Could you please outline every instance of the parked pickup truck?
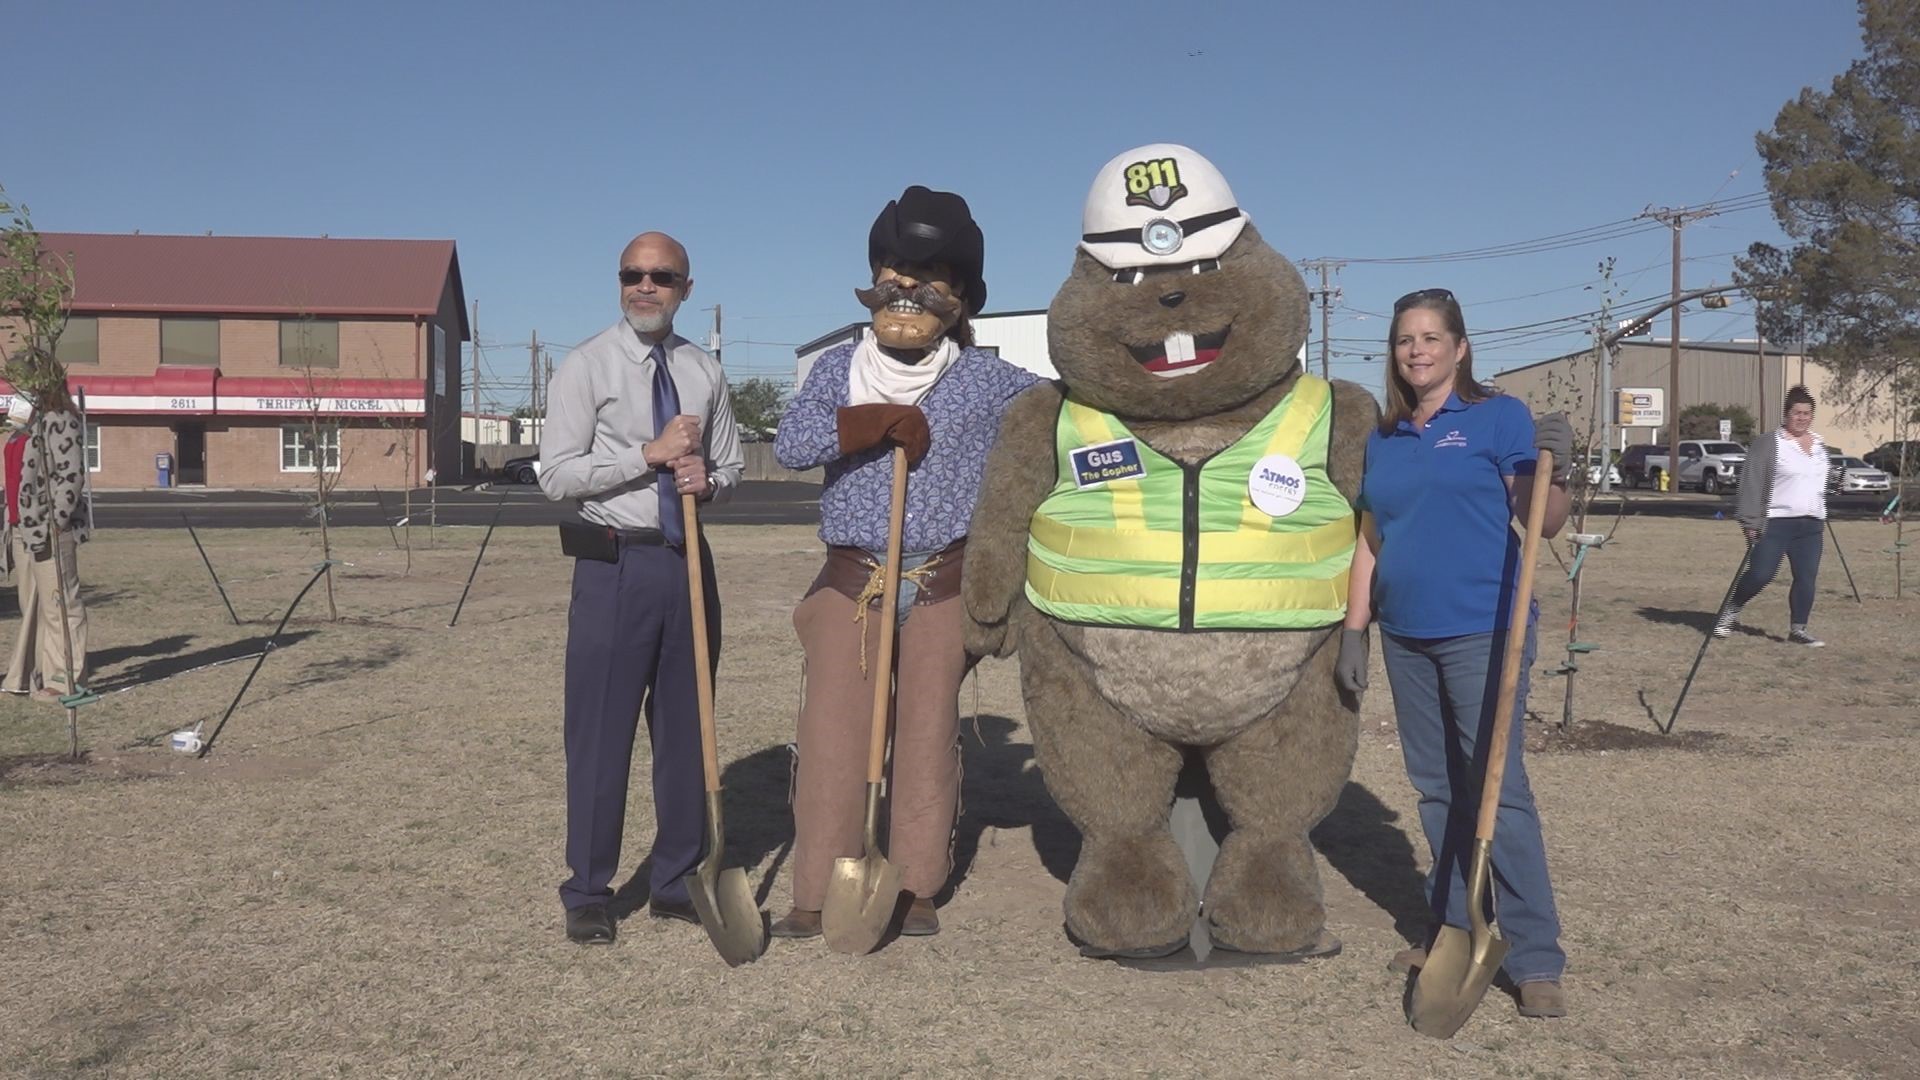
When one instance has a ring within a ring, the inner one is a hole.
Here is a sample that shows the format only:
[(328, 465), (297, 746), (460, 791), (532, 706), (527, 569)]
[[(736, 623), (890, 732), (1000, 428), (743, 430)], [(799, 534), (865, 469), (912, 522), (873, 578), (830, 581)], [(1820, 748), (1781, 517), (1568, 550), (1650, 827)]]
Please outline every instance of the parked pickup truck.
[[(1746, 448), (1738, 443), (1711, 440), (1682, 440), (1679, 445), (1681, 461), (1678, 477), (1680, 487), (1697, 487), (1706, 493), (1713, 494), (1737, 487), (1746, 457)], [(1632, 487), (1658, 487), (1660, 476), (1668, 471), (1666, 445), (1632, 445), (1622, 456), (1619, 467), (1624, 480)]]

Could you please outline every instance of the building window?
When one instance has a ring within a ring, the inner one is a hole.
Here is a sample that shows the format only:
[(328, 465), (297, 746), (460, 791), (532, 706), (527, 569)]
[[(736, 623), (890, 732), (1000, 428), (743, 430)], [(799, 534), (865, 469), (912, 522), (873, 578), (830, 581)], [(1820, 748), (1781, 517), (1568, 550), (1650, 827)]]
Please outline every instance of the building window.
[(338, 427), (323, 425), (318, 428), (318, 442), (315, 441), (315, 429), (307, 425), (286, 425), (281, 428), (281, 472), (314, 472), (317, 466), (329, 472), (337, 472), (340, 468), (340, 431)]
[(219, 366), (219, 321), (215, 319), (161, 319), (161, 363), (200, 366)]
[(94, 364), (99, 362), (99, 320), (94, 317), (70, 317), (56, 345), (56, 358), (64, 364)]
[(101, 430), (97, 425), (88, 424), (85, 430), (85, 452), (87, 471), (91, 473), (98, 473), (101, 468)]
[(318, 367), (337, 368), (339, 364), (339, 326), (338, 321), (304, 319), (281, 321), (279, 325), (280, 337), (280, 365), (292, 367)]

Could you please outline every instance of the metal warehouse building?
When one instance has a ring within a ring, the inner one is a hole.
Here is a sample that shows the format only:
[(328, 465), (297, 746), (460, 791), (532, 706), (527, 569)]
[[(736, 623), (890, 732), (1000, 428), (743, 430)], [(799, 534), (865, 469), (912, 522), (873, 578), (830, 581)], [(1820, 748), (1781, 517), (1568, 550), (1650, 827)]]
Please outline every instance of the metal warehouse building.
[[(1748, 409), (1765, 431), (1778, 424), (1786, 388), (1805, 384), (1819, 403), (1815, 427), (1829, 445), (1856, 456), (1899, 436), (1892, 400), (1881, 395), (1847, 403), (1830, 399), (1831, 374), (1796, 345), (1782, 346), (1754, 341), (1681, 341), (1677, 404), (1671, 389), (1671, 342), (1664, 340), (1622, 340), (1615, 356), (1612, 384), (1615, 389), (1662, 389), (1669, 418), (1696, 404), (1708, 403)], [(1578, 432), (1598, 423), (1597, 367), (1592, 349), (1502, 372), (1488, 379), (1505, 392), (1523, 399), (1537, 413), (1566, 410)], [(1620, 428), (1614, 448), (1663, 440), (1661, 429), (1650, 427)]]

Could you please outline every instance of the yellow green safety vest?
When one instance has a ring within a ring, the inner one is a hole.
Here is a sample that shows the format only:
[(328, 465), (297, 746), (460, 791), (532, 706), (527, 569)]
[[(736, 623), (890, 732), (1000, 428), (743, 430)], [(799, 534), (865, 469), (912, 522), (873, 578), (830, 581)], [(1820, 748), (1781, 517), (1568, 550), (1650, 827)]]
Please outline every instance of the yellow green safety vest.
[(1332, 386), (1325, 380), (1303, 373), (1287, 396), (1240, 440), (1197, 466), (1187, 467), (1154, 451), (1112, 415), (1066, 399), (1056, 423), (1057, 483), (1031, 519), (1026, 595), (1037, 609), (1056, 619), (1083, 624), (1180, 630), (1253, 629), (1295, 630), (1325, 627), (1343, 620), (1356, 533), (1356, 514), (1325, 469), (1332, 418)]

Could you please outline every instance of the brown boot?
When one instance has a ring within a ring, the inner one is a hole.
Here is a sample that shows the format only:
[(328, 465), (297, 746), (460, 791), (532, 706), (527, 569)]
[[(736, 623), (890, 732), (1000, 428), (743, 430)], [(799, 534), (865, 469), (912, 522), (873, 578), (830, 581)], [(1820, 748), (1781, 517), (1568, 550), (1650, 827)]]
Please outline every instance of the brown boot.
[(1524, 1017), (1539, 1018), (1555, 1018), (1568, 1016), (1568, 1006), (1566, 993), (1558, 981), (1539, 980), (1521, 983), (1518, 988), (1519, 994), (1518, 1014)]
[(821, 913), (817, 911), (810, 911), (794, 907), (782, 918), (772, 923), (769, 932), (773, 937), (793, 939), (803, 939), (817, 937), (822, 933), (821, 924)]
[(1427, 959), (1427, 949), (1419, 947), (1410, 947), (1396, 952), (1389, 962), (1389, 970), (1395, 974), (1406, 975), (1415, 970), (1423, 967)]
[(935, 907), (931, 899), (914, 897), (903, 921), (901, 931), (901, 936), (929, 936), (937, 934), (940, 928)]

